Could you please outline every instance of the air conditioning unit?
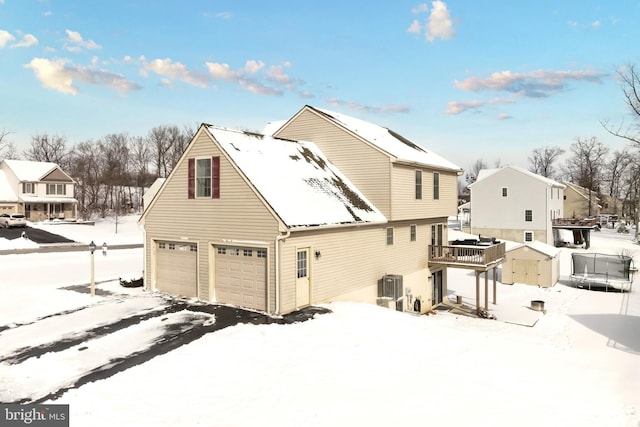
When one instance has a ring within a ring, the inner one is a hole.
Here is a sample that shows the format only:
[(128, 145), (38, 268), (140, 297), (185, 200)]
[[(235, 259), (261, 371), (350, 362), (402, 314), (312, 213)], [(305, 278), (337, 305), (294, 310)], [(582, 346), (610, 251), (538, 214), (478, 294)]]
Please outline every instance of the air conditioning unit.
[(393, 309), (394, 305), (396, 310), (401, 311), (403, 310), (403, 276), (392, 274), (390, 275), (386, 275), (378, 280), (378, 305), (385, 306)]

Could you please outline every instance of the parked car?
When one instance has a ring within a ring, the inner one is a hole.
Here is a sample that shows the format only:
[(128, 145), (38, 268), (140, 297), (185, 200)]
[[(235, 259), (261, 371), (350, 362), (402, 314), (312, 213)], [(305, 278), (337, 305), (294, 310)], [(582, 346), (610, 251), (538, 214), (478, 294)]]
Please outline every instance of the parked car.
[(27, 224), (25, 215), (17, 213), (5, 213), (0, 215), (0, 226), (5, 228), (14, 227), (26, 227)]

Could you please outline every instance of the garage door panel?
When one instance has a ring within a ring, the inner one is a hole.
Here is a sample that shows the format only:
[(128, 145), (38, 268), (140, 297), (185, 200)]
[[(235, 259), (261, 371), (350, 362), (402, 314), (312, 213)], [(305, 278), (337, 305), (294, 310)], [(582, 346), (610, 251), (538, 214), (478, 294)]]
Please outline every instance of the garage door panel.
[(258, 256), (259, 251), (254, 248), (230, 247), (218, 246), (215, 252), (216, 298), (219, 302), (228, 303), (259, 310), (266, 310), (266, 251), (262, 250), (262, 256)]
[(156, 287), (159, 291), (174, 295), (189, 297), (197, 297), (197, 245), (193, 244), (187, 244), (176, 242), (165, 242), (161, 241), (156, 243), (157, 263), (157, 283)]

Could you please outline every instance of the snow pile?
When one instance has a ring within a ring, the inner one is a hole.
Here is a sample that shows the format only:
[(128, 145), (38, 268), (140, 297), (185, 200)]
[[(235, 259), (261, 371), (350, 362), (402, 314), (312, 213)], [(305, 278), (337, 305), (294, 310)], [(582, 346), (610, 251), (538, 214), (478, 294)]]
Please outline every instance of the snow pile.
[(92, 240), (99, 246), (106, 242), (107, 245), (143, 243), (143, 234), (142, 229), (138, 224), (139, 214), (134, 214), (125, 216), (111, 217), (99, 218), (95, 219), (93, 224), (71, 223), (60, 221), (52, 221), (32, 223), (33, 227), (66, 237), (74, 241), (89, 244)]
[(0, 238), (0, 250), (15, 249), (38, 248), (39, 246), (37, 243), (31, 240), (27, 237), (17, 237), (19, 238), (12, 239)]

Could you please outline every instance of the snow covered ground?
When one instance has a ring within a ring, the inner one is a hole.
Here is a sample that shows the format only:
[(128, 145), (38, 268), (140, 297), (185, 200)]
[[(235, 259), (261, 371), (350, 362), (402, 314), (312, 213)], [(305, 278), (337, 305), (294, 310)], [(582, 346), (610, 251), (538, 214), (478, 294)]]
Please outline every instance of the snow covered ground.
[[(70, 404), (71, 426), (301, 426), (354, 425), (549, 426), (638, 427), (640, 423), (640, 301), (637, 285), (628, 293), (589, 291), (568, 286), (571, 249), (562, 249), (562, 282), (551, 288), (498, 284), (497, 306), (489, 305), (498, 320), (477, 319), (452, 313), (418, 316), (360, 303), (326, 303), (333, 312), (295, 325), (237, 325), (206, 335), (191, 343), (107, 378), (67, 391), (53, 402)], [(173, 316), (144, 323), (58, 351), (14, 363), (21, 349), (76, 336), (113, 320), (158, 309), (166, 302), (158, 295), (120, 287), (115, 279), (141, 277), (142, 249), (96, 252), (96, 278), (109, 294), (94, 296), (60, 288), (89, 283), (89, 252), (49, 253), (0, 256), (0, 401), (11, 401), (16, 395), (36, 398), (106, 361), (141, 350), (156, 338), (166, 322), (182, 323), (185, 319)], [(51, 231), (79, 241), (142, 242), (141, 232), (129, 217), (115, 237), (112, 224), (98, 222), (91, 230), (77, 225), (51, 225)], [(593, 234), (590, 251), (616, 254), (624, 250), (639, 261), (640, 246), (631, 243), (632, 237), (607, 230)], [(476, 279), (465, 270), (449, 269), (449, 291), (473, 305)], [(524, 311), (533, 298), (545, 301), (546, 314), (533, 313), (537, 318), (533, 328), (499, 320)], [(190, 322), (214, 322), (203, 315)]]

